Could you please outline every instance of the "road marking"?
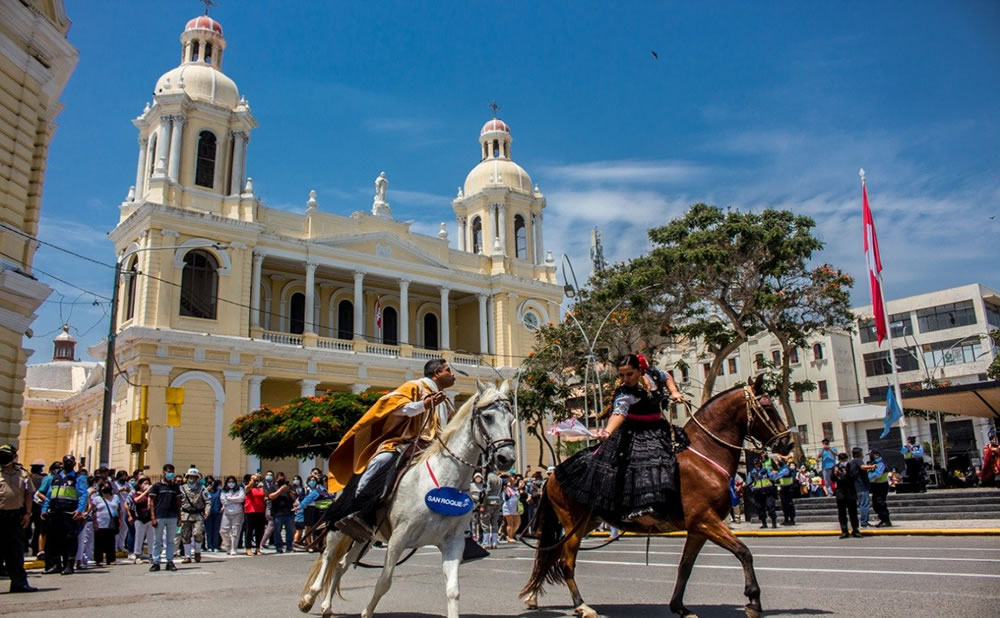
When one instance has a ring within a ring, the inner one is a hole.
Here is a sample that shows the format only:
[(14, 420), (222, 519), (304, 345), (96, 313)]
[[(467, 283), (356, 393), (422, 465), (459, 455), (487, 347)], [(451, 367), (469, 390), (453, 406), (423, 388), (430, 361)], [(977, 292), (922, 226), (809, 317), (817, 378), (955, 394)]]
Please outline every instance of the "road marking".
[[(957, 573), (949, 572), (901, 571), (857, 569), (834, 569), (824, 568), (823, 573), (837, 573), (867, 575), (877, 574), (890, 575), (904, 575), (942, 576), (974, 578), (1000, 579), (1000, 574)], [(617, 566), (636, 566), (640, 567), (648, 566), (643, 563), (619, 561), (577, 560), (577, 564), (591, 564)], [(755, 571), (802, 572), (802, 567), (777, 567), (755, 566)], [(695, 565), (700, 569), (711, 569), (742, 570), (742, 565)], [(649, 563), (649, 566), (658, 567), (676, 568), (675, 564), (659, 563)], [(510, 556), (505, 559), (518, 560), (534, 560), (529, 557)], [(486, 560), (501, 560), (501, 558), (486, 558)]]

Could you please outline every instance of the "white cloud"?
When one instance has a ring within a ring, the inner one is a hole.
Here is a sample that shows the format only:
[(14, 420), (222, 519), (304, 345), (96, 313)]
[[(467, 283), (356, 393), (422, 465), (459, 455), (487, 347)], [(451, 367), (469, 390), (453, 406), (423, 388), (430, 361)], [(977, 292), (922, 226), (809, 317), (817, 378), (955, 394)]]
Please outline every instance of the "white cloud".
[(659, 184), (674, 183), (691, 180), (709, 173), (709, 167), (685, 161), (654, 161), (620, 160), (618, 161), (600, 161), (547, 167), (541, 170), (550, 180), (558, 183), (567, 182), (612, 183), (638, 183)]

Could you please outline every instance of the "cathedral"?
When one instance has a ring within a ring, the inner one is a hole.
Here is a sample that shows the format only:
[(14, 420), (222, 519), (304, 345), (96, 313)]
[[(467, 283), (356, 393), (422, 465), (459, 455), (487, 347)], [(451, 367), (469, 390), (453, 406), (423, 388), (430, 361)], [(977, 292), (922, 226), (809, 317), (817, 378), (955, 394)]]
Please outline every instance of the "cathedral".
[[(328, 212), (307, 187), (301, 213), (270, 208), (257, 197), (248, 170), (248, 145), (259, 122), (235, 82), (222, 71), (229, 52), (221, 23), (206, 15), (189, 20), (180, 37), (180, 63), (156, 80), (152, 101), (133, 122), (138, 132), (137, 173), (111, 237), (122, 268), (115, 361), (111, 432), (111, 467), (134, 469), (138, 459), (126, 441), (126, 422), (140, 418), (141, 389), (148, 388), (149, 445), (145, 462), (154, 474), (168, 461), (182, 469), (194, 463), (205, 473), (238, 475), (268, 466), (291, 473), (312, 468), (315, 461), (259, 462), (227, 434), (233, 419), (264, 404), (279, 406), (292, 399), (328, 390), (390, 389), (421, 374), (426, 360), (443, 357), (462, 373), (450, 394), (460, 403), (476, 391), (476, 380), (510, 376), (530, 350), (537, 326), (558, 319), (562, 292), (542, 233), (545, 196), (512, 157), (512, 129), (498, 117), (490, 118), (478, 132), (478, 156), (453, 202), (454, 228), (443, 222), (437, 236), (420, 235), (392, 216), (388, 174), (377, 174), (373, 199), (351, 214)], [(56, 436), (50, 449), (33, 439), (27, 457), (51, 460), (67, 451), (97, 463), (101, 409), (79, 391), (80, 406), (65, 405), (47, 416), (31, 409), (29, 394), (25, 412), (30, 430)], [(167, 427), (166, 387), (184, 387), (181, 425)], [(80, 378), (80, 388), (100, 388), (99, 380)], [(527, 464), (522, 430), (519, 466)]]

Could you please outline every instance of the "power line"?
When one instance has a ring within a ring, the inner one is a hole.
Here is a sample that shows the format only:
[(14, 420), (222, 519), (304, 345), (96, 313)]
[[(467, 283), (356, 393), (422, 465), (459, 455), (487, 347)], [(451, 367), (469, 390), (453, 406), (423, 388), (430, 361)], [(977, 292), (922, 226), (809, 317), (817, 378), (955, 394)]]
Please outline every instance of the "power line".
[(111, 298), (95, 292), (88, 290), (33, 266), (29, 267), (19, 258), (17, 258), (0, 251), (1, 256), (13, 261), (23, 268), (30, 270), (33, 273), (37, 273), (69, 286), (82, 292), (89, 294), (107, 301), (111, 301)]
[(31, 235), (15, 228), (4, 223), (0, 223), (0, 226), (21, 236), (43, 245), (51, 247), (68, 254), (95, 264), (103, 266), (108, 268), (113, 269), (115, 266), (84, 255), (65, 248)]

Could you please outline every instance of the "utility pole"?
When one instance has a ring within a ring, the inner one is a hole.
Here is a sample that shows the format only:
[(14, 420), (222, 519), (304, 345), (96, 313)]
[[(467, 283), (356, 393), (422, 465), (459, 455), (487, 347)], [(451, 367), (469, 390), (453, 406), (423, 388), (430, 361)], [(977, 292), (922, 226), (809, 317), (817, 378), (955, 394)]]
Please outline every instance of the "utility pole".
[(107, 340), (104, 374), (104, 387), (101, 426), (101, 435), (99, 455), (99, 466), (110, 466), (111, 416), (113, 383), (115, 375), (115, 350), (121, 269), (122, 262), (120, 258), (116, 260), (111, 305), (109, 330)]

